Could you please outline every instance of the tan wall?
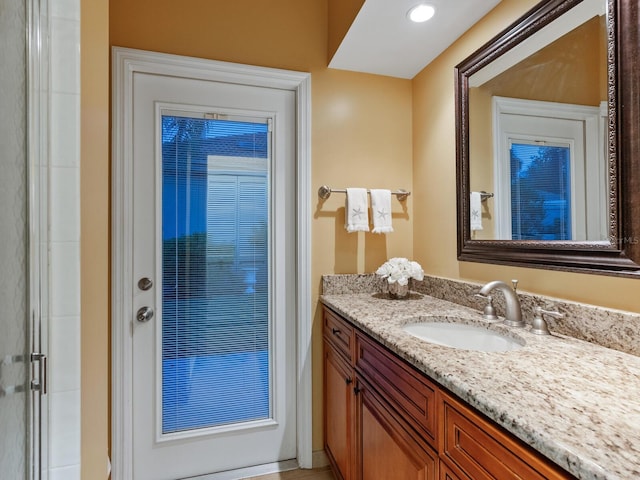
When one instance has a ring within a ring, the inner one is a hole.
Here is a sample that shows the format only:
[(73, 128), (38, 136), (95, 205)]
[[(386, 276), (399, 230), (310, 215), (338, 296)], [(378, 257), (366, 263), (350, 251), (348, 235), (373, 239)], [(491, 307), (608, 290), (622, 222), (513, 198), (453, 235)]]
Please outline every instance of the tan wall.
[(394, 219), (396, 232), (387, 236), (368, 234), (346, 234), (344, 228), (344, 194), (335, 194), (321, 205), (315, 192), (320, 185), (327, 184), (334, 187), (361, 186), (371, 188), (410, 188), (412, 180), (411, 111), (411, 81), (327, 69), (328, 0), (277, 0), (251, 3), (254, 12), (247, 12), (247, 3), (230, 1), (194, 1), (189, 9), (181, 2), (170, 0), (110, 0), (110, 45), (150, 50), (248, 64), (312, 72), (312, 184), (313, 190), (312, 275), (314, 315), (313, 340), (313, 371), (314, 405), (313, 450), (322, 449), (322, 374), (321, 321), (317, 304), (322, 274), (337, 272), (372, 272), (389, 256), (412, 256), (412, 196), (407, 202), (407, 211), (394, 199)]
[(108, 413), (109, 399), (109, 175), (109, 62), (108, 35), (108, 0), (81, 0), (81, 230), (81, 320), (81, 475), (84, 480), (100, 480), (106, 478), (107, 466), (109, 419)]
[(518, 278), (522, 290), (605, 306), (639, 312), (638, 280), (622, 278), (500, 266), (476, 263), (458, 262), (456, 258), (456, 202), (454, 94), (453, 68), (461, 61), (535, 4), (537, 0), (503, 0), (494, 10), (418, 75), (413, 81), (414, 177), (414, 255), (428, 273), (444, 277), (482, 282), (497, 279), (508, 280)]
[(333, 57), (365, 1), (363, 0), (328, 0), (328, 12), (329, 16), (328, 31), (328, 62)]
[[(494, 179), (494, 147), (492, 111), (492, 96), (483, 88), (471, 88), (469, 92), (469, 132), (473, 132), (469, 136), (469, 157), (475, 160), (469, 164), (470, 192), (476, 191), (495, 192)], [(478, 240), (495, 238), (495, 198), (482, 202), (482, 214), (483, 230), (471, 232), (472, 238)]]
[(605, 21), (600, 17), (595, 17), (571, 31), (484, 84), (481, 88), (487, 90), (487, 94), (508, 97), (583, 105), (599, 106), (601, 100), (606, 100), (607, 91), (606, 84), (606, 51), (600, 47), (606, 46), (606, 30)]

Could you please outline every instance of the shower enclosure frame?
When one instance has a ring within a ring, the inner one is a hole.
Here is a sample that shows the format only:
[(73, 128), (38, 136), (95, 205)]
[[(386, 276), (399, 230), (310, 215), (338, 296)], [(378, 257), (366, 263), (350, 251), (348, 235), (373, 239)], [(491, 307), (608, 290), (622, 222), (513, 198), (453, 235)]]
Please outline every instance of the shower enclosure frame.
[(49, 137), (50, 119), (49, 115), (50, 95), (50, 55), (49, 0), (26, 0), (26, 48), (27, 90), (26, 98), (27, 130), (26, 146), (27, 176), (28, 264), (27, 268), (28, 282), (27, 310), (29, 314), (28, 327), (30, 361), (28, 421), (27, 476), (28, 480), (39, 480), (48, 478), (48, 450), (47, 445), (48, 431), (47, 366), (48, 343), (49, 265)]

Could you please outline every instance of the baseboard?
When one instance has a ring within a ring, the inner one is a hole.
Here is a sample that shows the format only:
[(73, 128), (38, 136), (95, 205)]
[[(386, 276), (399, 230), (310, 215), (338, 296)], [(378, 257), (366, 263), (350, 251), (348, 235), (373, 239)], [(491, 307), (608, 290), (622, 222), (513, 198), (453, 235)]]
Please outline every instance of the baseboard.
[(312, 453), (312, 468), (318, 468), (325, 467), (330, 465), (329, 460), (324, 450), (317, 450)]
[(193, 477), (183, 480), (233, 480), (244, 479), (264, 475), (291, 470), (298, 468), (298, 464), (296, 460), (278, 462), (240, 469), (212, 474)]

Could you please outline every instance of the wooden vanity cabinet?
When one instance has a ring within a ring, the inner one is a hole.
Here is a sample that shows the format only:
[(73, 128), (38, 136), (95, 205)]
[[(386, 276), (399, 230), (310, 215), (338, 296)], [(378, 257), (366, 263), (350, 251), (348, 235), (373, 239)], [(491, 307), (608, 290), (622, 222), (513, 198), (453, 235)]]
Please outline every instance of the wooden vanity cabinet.
[[(369, 341), (363, 341), (350, 325), (330, 311), (325, 309), (323, 316), (324, 329), (325, 417), (325, 450), (337, 478), (341, 480), (436, 480), (438, 456), (432, 446), (416, 433), (410, 423), (391, 406), (389, 401), (373, 387), (366, 375), (356, 372), (354, 352), (359, 351), (358, 359), (362, 359), (365, 352), (367, 359), (377, 364), (374, 353), (379, 348)], [(373, 381), (379, 376), (374, 374)]]
[(437, 448), (436, 436), (437, 432), (437, 402), (436, 395), (437, 387), (425, 376), (376, 342), (358, 331), (355, 341), (356, 356), (355, 361), (357, 372), (375, 388), (386, 402), (405, 419), (409, 422), (410, 428), (417, 430), (419, 437), (428, 443), (433, 449)]
[(444, 461), (440, 460), (439, 465), (439, 475), (438, 480), (469, 480), (467, 476), (459, 476), (450, 469)]
[(325, 450), (338, 480), (355, 480), (354, 470), (356, 462), (355, 453), (356, 428), (355, 421), (355, 374), (352, 362), (352, 349), (353, 327), (325, 308), (323, 312), (324, 348), (324, 418)]
[(323, 311), (324, 332), (325, 412), (325, 449), (338, 480), (478, 480), (541, 479), (554, 480), (575, 478), (489, 419), (436, 384), (409, 364), (325, 307)]

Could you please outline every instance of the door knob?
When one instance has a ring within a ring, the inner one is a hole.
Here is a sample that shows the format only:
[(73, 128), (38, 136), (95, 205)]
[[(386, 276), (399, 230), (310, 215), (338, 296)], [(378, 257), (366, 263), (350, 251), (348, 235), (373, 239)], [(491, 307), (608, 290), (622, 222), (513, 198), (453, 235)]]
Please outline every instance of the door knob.
[(148, 322), (153, 317), (154, 313), (152, 308), (147, 306), (139, 308), (136, 315), (136, 317), (137, 321), (143, 323)]

